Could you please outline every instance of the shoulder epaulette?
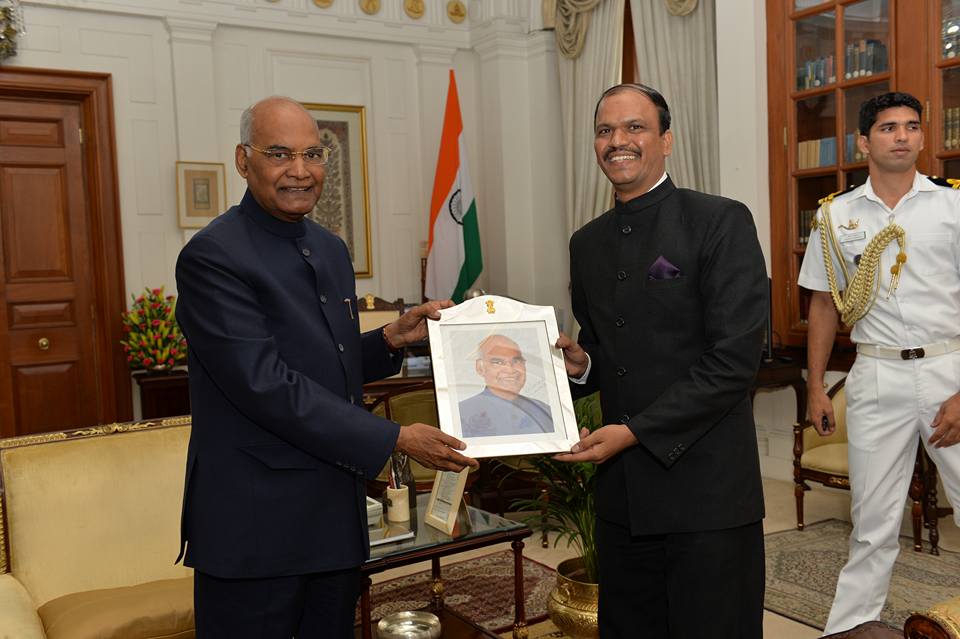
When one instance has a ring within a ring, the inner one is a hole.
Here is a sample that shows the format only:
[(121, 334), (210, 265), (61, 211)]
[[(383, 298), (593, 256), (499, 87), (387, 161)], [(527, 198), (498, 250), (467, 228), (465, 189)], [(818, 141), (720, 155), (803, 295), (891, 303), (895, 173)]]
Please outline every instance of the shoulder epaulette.
[(940, 186), (956, 189), (960, 189), (960, 179), (944, 178), (933, 176), (928, 176), (928, 179), (933, 183)]
[(859, 185), (852, 185), (846, 189), (832, 193), (818, 200), (818, 205), (822, 205), (827, 202), (831, 201), (835, 198), (842, 195), (847, 193), (855, 189)]

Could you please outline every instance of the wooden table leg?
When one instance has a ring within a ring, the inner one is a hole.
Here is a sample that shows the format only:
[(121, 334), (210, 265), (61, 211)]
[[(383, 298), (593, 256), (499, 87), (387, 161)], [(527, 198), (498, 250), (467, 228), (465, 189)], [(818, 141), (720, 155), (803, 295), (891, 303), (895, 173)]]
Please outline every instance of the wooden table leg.
[(436, 610), (443, 608), (444, 604), (444, 587), (441, 575), (439, 558), (435, 557), (431, 559), (432, 582), (431, 587), (431, 607)]
[(525, 544), (520, 540), (516, 540), (511, 543), (514, 555), (515, 601), (515, 620), (512, 633), (513, 639), (528, 639), (528, 631), (525, 619), (525, 598), (523, 577), (522, 550)]
[(360, 600), (361, 608), (361, 632), (362, 639), (372, 639), (371, 621), (370, 588), (372, 581), (369, 576), (364, 576)]

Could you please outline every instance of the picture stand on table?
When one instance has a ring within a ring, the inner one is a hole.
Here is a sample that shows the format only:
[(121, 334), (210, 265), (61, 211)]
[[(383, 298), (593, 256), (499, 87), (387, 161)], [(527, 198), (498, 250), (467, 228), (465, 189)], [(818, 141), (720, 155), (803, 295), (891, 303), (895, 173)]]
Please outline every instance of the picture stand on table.
[(456, 524), (457, 516), (464, 490), (469, 469), (467, 468), (459, 472), (437, 471), (424, 518), (424, 523), (444, 532), (449, 535), (453, 533)]

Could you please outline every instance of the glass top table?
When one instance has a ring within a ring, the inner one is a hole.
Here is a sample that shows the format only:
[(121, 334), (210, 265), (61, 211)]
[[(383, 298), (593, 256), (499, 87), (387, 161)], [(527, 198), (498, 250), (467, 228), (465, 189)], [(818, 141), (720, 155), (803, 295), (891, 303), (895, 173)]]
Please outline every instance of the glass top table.
[(497, 637), (454, 612), (444, 607), (444, 591), (439, 562), (440, 557), (510, 541), (514, 556), (514, 580), (515, 616), (513, 635), (518, 638), (526, 635), (524, 603), (522, 552), (524, 545), (522, 540), (533, 533), (527, 525), (461, 503), (453, 533), (449, 535), (424, 523), (429, 494), (419, 494), (411, 511), (410, 521), (402, 524), (389, 524), (386, 535), (400, 538), (395, 541), (387, 541), (371, 547), (370, 559), (361, 567), (364, 583), (361, 595), (361, 636), (365, 639), (372, 639), (369, 589), (371, 582), (370, 575), (400, 566), (430, 560), (432, 573), (431, 600), (428, 610), (441, 617), (444, 637)]

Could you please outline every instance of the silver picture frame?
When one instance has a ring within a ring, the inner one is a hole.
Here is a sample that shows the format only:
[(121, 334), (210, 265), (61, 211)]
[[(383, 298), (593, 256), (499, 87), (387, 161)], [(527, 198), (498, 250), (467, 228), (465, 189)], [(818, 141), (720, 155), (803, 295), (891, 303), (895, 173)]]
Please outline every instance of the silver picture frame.
[(554, 307), (529, 305), (506, 297), (483, 295), (442, 311), (440, 320), (428, 324), (440, 430), (466, 442), (465, 454), (474, 458), (566, 452), (580, 439), (562, 354), (554, 345), (559, 335)]

